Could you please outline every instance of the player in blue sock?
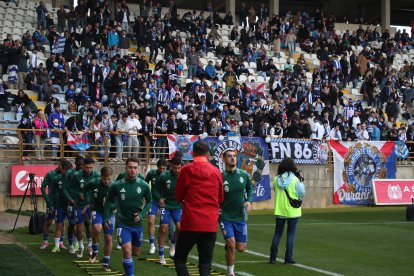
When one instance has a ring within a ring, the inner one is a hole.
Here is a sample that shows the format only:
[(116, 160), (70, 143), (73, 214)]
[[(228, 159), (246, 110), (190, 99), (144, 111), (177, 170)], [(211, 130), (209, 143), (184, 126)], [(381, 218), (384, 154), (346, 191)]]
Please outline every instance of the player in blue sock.
[(123, 262), (124, 269), (127, 276), (134, 276), (134, 265), (132, 257), (140, 255), (143, 236), (142, 218), (147, 214), (152, 204), (152, 198), (150, 189), (147, 183), (138, 177), (138, 170), (139, 162), (137, 158), (129, 157), (126, 162), (126, 177), (115, 182), (110, 188), (104, 206), (104, 220), (107, 228), (110, 224), (110, 218), (114, 204), (117, 204), (118, 213), (117, 216), (119, 219), (117, 229), (117, 236), (122, 248)]
[(175, 155), (170, 161), (171, 169), (163, 173), (158, 177), (157, 181), (159, 188), (160, 193), (159, 197), (160, 215), (160, 224), (158, 240), (159, 250), (159, 260), (160, 264), (165, 265), (166, 263), (164, 255), (164, 245), (168, 229), (169, 229), (170, 221), (172, 219), (175, 225), (175, 231), (173, 235), (170, 240), (170, 245), (169, 256), (174, 258), (175, 252), (175, 241), (177, 236), (180, 229), (180, 224), (182, 207), (180, 203), (175, 200), (174, 195), (176, 185), (176, 181), (179, 173), (181, 169), (181, 159)]
[[(90, 193), (91, 197), (92, 219), (92, 227), (91, 231), (92, 237), (92, 253), (89, 262), (94, 263), (98, 254), (99, 246), (100, 234), (102, 230), (104, 203), (111, 185), (113, 172), (111, 167), (103, 167), (100, 172), (100, 178), (89, 182), (81, 189), (81, 193)], [(115, 218), (113, 212), (112, 213), (109, 218), (109, 225), (104, 225), (104, 241), (105, 239), (104, 247), (103, 270), (107, 272), (111, 271), (109, 267), (110, 254), (112, 250), (112, 235), (114, 231)], [(116, 206), (113, 206), (113, 211)]]

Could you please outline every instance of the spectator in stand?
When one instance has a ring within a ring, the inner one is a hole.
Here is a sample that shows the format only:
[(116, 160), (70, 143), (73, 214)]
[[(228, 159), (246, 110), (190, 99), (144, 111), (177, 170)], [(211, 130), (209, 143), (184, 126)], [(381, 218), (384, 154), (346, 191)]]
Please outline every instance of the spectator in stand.
[(45, 142), (47, 135), (48, 123), (43, 112), (44, 111), (38, 111), (36, 116), (33, 121), (34, 129), (41, 130), (43, 131), (35, 131), (34, 136), (35, 145), (36, 149), (36, 153), (37, 159), (38, 161), (45, 160), (44, 155), (44, 150), (43, 152)]
[(49, 128), (51, 132), (50, 139), (52, 146), (52, 160), (53, 160), (57, 159), (60, 142), (60, 139), (61, 135), (59, 131), (64, 129), (64, 117), (61, 111), (60, 110), (60, 105), (59, 103), (55, 103), (53, 107), (54, 111), (49, 115), (48, 120), (48, 128)]
[(286, 42), (289, 52), (289, 56), (292, 58), (295, 51), (296, 43), (296, 36), (292, 29), (290, 29), (286, 37)]
[(186, 63), (188, 67), (188, 78), (191, 78), (196, 75), (197, 67), (197, 66), (199, 62), (200, 55), (197, 51), (196, 53), (196, 49), (193, 45), (193, 47), (191, 47), (191, 51), (187, 54), (186, 60), (187, 59)]
[(121, 28), (123, 30), (127, 33), (129, 32), (129, 27), (130, 21), (129, 16), (130, 18), (130, 13), (128, 8), (126, 5), (122, 5), (121, 8), (116, 17), (116, 20), (118, 24)]
[(37, 19), (38, 28), (40, 29), (41, 28), (44, 30), (46, 30), (46, 16), (48, 12), (48, 11), (43, 1), (41, 1), (40, 0), (39, 5), (36, 9)]
[(34, 142), (34, 132), (29, 130), (34, 128), (33, 116), (30, 109), (28, 108), (23, 109), (25, 110), (20, 120), (20, 123), (18, 127), (20, 129), (24, 129), (27, 131), (22, 131), (22, 136), (24, 140), (24, 146), (22, 156), (23, 154), (23, 160), (27, 161), (31, 159), (29, 157), (30, 151), (34, 151), (32, 146)]
[(75, 13), (76, 12), (78, 16), (77, 27), (81, 27), (82, 28), (85, 26), (87, 14), (88, 13), (88, 9), (85, 5), (83, 0), (80, 0), (78, 3), (78, 4), (75, 9)]

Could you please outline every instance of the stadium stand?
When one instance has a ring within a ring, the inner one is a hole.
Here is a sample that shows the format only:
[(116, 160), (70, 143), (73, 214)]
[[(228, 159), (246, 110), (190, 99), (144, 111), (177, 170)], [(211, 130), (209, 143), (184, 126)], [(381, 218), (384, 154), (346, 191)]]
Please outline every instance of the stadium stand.
[[(106, 118), (102, 130), (108, 132), (117, 130), (116, 123), (122, 115), (118, 109), (124, 105), (124, 112), (138, 114), (142, 128), (140, 132), (146, 135), (145, 117), (149, 116), (154, 134), (166, 134), (155, 127), (162, 122), (162, 112), (168, 113), (168, 133), (227, 135), (235, 124), (236, 133), (242, 135), (237, 122), (248, 122), (252, 135), (259, 136), (264, 123), (269, 123), (269, 134), (277, 132), (276, 123), (280, 123), (285, 138), (315, 138), (315, 121), (324, 124), (324, 134), (317, 139), (330, 139), (330, 129), (339, 124), (343, 139), (363, 139), (363, 132), (368, 131), (369, 139), (373, 139), (370, 122), (374, 120), (380, 129), (385, 125), (383, 139), (413, 141), (413, 128), (408, 126), (413, 115), (412, 102), (413, 98), (414, 50), (412, 35), (391, 30), (380, 34), (374, 26), (337, 23), (334, 17), (326, 17), (319, 11), (306, 11), (270, 16), (253, 7), (248, 10), (249, 21), (253, 22), (250, 27), (239, 26), (236, 18), (212, 11), (195, 11), (171, 7), (145, 4), (129, 6), (123, 2), (115, 7), (102, 2), (96, 7), (86, 7), (90, 14), (82, 26), (82, 8), (60, 10), (49, 3), (43, 5), (47, 12), (42, 11), (40, 3), (22, 0), (17, 7), (0, 2), (0, 32), (3, 43), (1, 50), (2, 78), (0, 92), (6, 96), (2, 103), (4, 111), (0, 112), (3, 127), (18, 127), (24, 112), (29, 105), (35, 115), (38, 109), (45, 110), (48, 116), (53, 110), (50, 104), (52, 98), (58, 101), (66, 118), (81, 115), (84, 129), (91, 128), (103, 111), (116, 116), (115, 125)], [(19, 88), (29, 97), (27, 102), (18, 99)], [(217, 130), (210, 127), (213, 119), (219, 122)], [(354, 120), (355, 111), (359, 111), (361, 117)], [(349, 129), (354, 129), (357, 136), (349, 135)], [(11, 120), (10, 112), (16, 112), (17, 116)], [(122, 27), (129, 29), (124, 37)], [(360, 128), (365, 124), (369, 124), (365, 131)], [(7, 62), (6, 55), (15, 57)], [(167, 86), (165, 91), (161, 88), (162, 82)], [(47, 29), (38, 29), (43, 23)], [(88, 109), (94, 116), (88, 118)], [(68, 124), (57, 126), (62, 130)], [(171, 114), (178, 115), (172, 121)]]

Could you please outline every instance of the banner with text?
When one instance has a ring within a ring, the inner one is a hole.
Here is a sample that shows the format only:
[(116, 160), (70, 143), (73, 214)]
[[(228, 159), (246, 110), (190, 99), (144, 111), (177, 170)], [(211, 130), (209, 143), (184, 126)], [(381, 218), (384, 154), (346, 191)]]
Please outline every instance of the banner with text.
[(396, 160), (394, 148), (394, 142), (367, 141), (361, 142), (352, 142), (330, 141), (330, 145), (332, 149), (334, 161), (334, 204), (373, 204), (372, 183), (374, 179), (395, 179), (396, 175)]
[(193, 148), (193, 144), (199, 139), (199, 135), (184, 135), (186, 136), (178, 135), (167, 135), (169, 150), (169, 159), (171, 159), (175, 154), (178, 151), (182, 152), (183, 155), (182, 160), (193, 160), (192, 153)]
[(256, 138), (238, 137), (226, 137), (222, 140), (209, 137), (203, 140), (209, 144), (210, 152), (210, 162), (222, 171), (224, 170), (224, 163), (221, 155), (228, 149), (234, 149), (238, 151), (238, 168), (245, 170), (249, 175), (254, 188), (253, 201), (262, 201), (270, 199), (271, 197), (269, 174), (268, 150), (268, 146), (262, 138)]
[(314, 140), (289, 139), (283, 138), (271, 138), (272, 163), (277, 163), (281, 162), (284, 158), (288, 157), (293, 159), (297, 164), (325, 164), (328, 158), (328, 154), (329, 150), (327, 144), (323, 142)]
[[(29, 176), (30, 173), (35, 173), (36, 175), (34, 179), (36, 183), (36, 195), (41, 195), (41, 185), (45, 176), (49, 171), (54, 170), (57, 166), (29, 166), (11, 165), (11, 187), (10, 191), (12, 196), (20, 196), (24, 195), (27, 186), (30, 179)], [(29, 190), (27, 194), (29, 196)]]
[(373, 182), (373, 191), (375, 203), (377, 205), (407, 205), (412, 204), (412, 200), (414, 197), (414, 179), (386, 179), (388, 180), (380, 179), (375, 179)]

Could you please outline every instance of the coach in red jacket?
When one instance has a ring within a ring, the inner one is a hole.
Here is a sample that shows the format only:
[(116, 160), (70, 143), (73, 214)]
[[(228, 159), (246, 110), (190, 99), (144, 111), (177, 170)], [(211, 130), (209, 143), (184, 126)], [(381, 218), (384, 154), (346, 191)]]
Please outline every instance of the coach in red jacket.
[(183, 205), (180, 229), (177, 241), (174, 260), (176, 271), (179, 276), (185, 276), (189, 275), (186, 264), (188, 255), (195, 244), (197, 244), (199, 256), (199, 272), (201, 276), (205, 276), (210, 275), (211, 265), (216, 238), (216, 234), (220, 209), (220, 204), (223, 200), (224, 196), (223, 184), (221, 172), (215, 167), (208, 162), (208, 156), (209, 148), (207, 143), (203, 141), (199, 141), (193, 144), (193, 153), (194, 159), (192, 163), (183, 167), (178, 177), (175, 193), (175, 197), (178, 202), (182, 202)]

